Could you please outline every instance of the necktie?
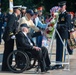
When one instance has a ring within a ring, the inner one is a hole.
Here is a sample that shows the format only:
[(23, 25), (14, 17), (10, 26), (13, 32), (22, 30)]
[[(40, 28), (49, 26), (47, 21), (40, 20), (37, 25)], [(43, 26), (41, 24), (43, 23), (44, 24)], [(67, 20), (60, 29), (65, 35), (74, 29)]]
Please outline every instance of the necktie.
[(33, 46), (32, 42), (31, 41), (28, 37), (29, 36), (26, 36), (31, 46), (32, 45)]

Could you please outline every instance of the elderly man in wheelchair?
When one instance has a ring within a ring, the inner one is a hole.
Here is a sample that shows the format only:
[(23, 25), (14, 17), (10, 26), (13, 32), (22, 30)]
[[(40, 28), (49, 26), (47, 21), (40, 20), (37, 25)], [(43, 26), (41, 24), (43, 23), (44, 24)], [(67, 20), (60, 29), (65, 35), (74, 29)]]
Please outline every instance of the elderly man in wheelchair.
[[(35, 63), (36, 59), (38, 62), (38, 66), (40, 67), (41, 71), (41, 72), (45, 72), (51, 69), (50, 65), (50, 61), (47, 49), (44, 47), (38, 48), (40, 47), (35, 46), (34, 42), (33, 42), (31, 37), (37, 36), (41, 35), (41, 32), (35, 32), (32, 36), (29, 32), (29, 26), (28, 28), (27, 24), (21, 24), (20, 29), (21, 27), (21, 31), (17, 33), (19, 34), (16, 35), (16, 37), (17, 51), (14, 52), (10, 54), (10, 57), (8, 57), (8, 64), (10, 59), (10, 58), (12, 54), (15, 54), (15, 61), (17, 65), (18, 66), (15, 65), (14, 67), (20, 68), (19, 67), (23, 70), (19, 71), (20, 72), (21, 72), (30, 68), (30, 65), (32, 67)], [(30, 63), (32, 60), (33, 57), (34, 59), (33, 58), (34, 62), (32, 64)], [(13, 72), (18, 72), (17, 70), (13, 70)], [(8, 65), (11, 70), (12, 70), (12, 67), (11, 69), (9, 65)], [(21, 64), (21, 68), (20, 66)]]

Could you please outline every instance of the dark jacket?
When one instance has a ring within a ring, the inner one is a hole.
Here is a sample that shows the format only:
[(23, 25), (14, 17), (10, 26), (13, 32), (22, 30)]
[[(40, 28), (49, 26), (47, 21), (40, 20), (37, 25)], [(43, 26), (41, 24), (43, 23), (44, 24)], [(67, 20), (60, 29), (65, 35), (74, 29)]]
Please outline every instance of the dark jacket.
[(3, 14), (0, 14), (0, 32), (1, 30), (1, 29), (3, 25)]
[(59, 15), (59, 21), (58, 19), (59, 23), (58, 21), (58, 27), (57, 28), (60, 35), (62, 39), (68, 39), (68, 30), (70, 30), (71, 26), (71, 17), (67, 12), (63, 12), (65, 13)]
[(31, 42), (32, 42), (33, 46), (31, 46), (27, 38), (21, 30), (19, 33), (18, 31), (18, 34), (16, 36), (16, 40), (17, 48), (20, 49), (20, 48), (24, 50), (29, 50), (27, 49), (31, 50), (33, 47), (34, 45), (35, 47), (35, 44), (32, 39), (32, 37), (35, 37), (41, 35), (41, 32), (37, 32), (33, 34), (28, 33), (27, 35)]
[(19, 25), (17, 16), (13, 13), (13, 14), (9, 16), (7, 23), (7, 27), (6, 25), (5, 30), (3, 37), (4, 41), (8, 41), (13, 34), (14, 36), (17, 32), (18, 26)]

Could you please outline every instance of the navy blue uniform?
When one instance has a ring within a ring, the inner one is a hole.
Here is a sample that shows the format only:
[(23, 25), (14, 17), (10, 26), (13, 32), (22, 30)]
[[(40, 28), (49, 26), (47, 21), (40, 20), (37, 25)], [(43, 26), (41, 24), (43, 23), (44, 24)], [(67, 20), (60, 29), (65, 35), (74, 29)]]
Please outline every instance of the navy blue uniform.
[[(59, 20), (57, 21), (59, 21), (57, 27), (57, 29), (63, 41), (65, 40), (67, 43), (68, 35), (68, 30), (70, 29), (71, 21), (71, 17), (65, 10), (65, 12), (60, 14), (59, 16)], [(56, 36), (56, 61), (62, 62), (63, 54), (63, 45), (57, 33)]]
[(1, 43), (1, 36), (2, 32), (3, 20), (3, 16), (4, 15), (0, 14), (0, 45)]
[[(3, 35), (3, 39), (5, 43), (4, 44), (4, 51), (3, 58), (2, 67), (2, 71), (8, 71), (9, 69), (7, 65), (7, 58), (9, 54), (13, 51), (14, 47), (14, 39), (11, 39), (11, 36), (15, 35), (17, 31), (18, 24), (17, 20), (18, 22), (18, 19), (16, 15), (14, 14), (11, 15), (10, 14), (7, 22), (7, 26), (5, 27), (5, 31)], [(10, 61), (12, 62), (12, 58)]]

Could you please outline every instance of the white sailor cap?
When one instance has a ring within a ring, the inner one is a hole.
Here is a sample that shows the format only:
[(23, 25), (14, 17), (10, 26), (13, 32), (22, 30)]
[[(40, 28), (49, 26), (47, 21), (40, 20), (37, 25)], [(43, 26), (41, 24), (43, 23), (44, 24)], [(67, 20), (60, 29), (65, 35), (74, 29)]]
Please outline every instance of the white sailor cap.
[(13, 6), (13, 9), (17, 9), (21, 10), (22, 6), (21, 5), (19, 6)]
[(22, 6), (21, 8), (22, 10), (26, 10), (28, 8), (26, 6)]

